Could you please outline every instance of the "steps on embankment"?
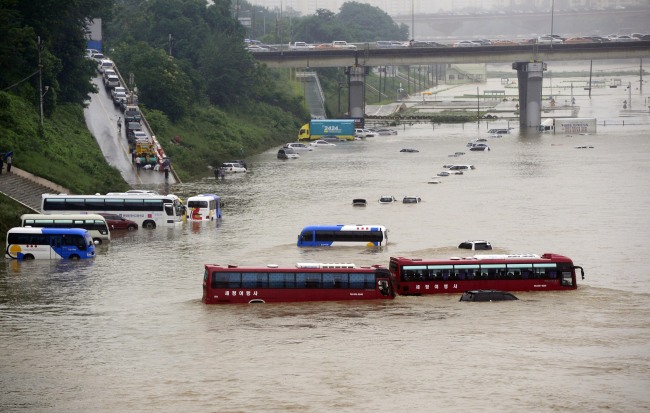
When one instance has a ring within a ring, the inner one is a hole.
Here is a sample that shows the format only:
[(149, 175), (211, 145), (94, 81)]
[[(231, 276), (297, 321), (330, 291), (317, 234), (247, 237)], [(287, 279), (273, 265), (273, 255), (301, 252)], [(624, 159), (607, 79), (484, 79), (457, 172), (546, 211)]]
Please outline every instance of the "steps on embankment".
[(19, 203), (31, 209), (35, 212), (40, 212), (41, 199), (41, 195), (45, 193), (71, 193), (68, 189), (15, 167), (16, 166), (12, 166), (11, 173), (7, 173), (4, 169), (0, 175), (0, 192)]

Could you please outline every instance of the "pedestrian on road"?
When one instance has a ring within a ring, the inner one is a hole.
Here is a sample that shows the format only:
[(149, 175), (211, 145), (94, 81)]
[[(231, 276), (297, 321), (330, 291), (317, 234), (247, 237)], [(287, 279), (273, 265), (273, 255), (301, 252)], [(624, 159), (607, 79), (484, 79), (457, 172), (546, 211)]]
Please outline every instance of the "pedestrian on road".
[[(10, 154), (6, 156), (5, 161), (7, 165), (7, 173), (9, 174), (11, 169), (12, 163), (12, 155), (10, 152)], [(1, 171), (1, 167), (0, 169)]]
[(220, 169), (220, 175), (222, 180), (225, 179), (225, 169), (226, 168), (222, 167)]
[(118, 133), (121, 133), (121, 128), (122, 124), (121, 117), (118, 117), (117, 124), (118, 129)]
[(140, 171), (141, 167), (141, 159), (140, 157), (136, 157), (135, 160), (137, 171)]

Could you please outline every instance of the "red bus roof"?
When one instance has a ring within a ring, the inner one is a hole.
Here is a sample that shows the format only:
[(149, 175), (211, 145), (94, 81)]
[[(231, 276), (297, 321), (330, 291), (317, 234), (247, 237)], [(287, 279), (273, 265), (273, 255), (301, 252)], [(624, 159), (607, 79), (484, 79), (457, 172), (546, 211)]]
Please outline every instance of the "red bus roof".
[(543, 262), (547, 261), (568, 262), (572, 262), (572, 260), (564, 255), (549, 253), (545, 253), (541, 255), (531, 254), (479, 254), (467, 257), (460, 257), (438, 258), (428, 259), (400, 257), (390, 257), (390, 263), (394, 262), (402, 264), (447, 264), (457, 264), (486, 263), (521, 262)]

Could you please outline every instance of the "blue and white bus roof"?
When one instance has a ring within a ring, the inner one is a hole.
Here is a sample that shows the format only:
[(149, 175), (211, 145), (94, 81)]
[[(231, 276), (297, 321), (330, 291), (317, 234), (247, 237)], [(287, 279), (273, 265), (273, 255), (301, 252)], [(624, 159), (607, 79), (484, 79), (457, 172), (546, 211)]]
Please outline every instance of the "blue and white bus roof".
[(381, 225), (369, 224), (339, 224), (335, 225), (311, 225), (303, 227), (303, 231), (320, 230), (345, 231), (388, 231), (385, 227)]

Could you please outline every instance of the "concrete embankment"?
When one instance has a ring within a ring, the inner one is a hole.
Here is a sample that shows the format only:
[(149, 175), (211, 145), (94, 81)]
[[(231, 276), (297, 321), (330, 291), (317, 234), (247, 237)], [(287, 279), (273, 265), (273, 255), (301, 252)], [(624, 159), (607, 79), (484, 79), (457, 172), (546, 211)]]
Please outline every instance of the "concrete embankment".
[(0, 175), (0, 192), (24, 206), (31, 209), (36, 212), (40, 212), (41, 198), (42, 193), (71, 193), (69, 189), (27, 172), (12, 166), (10, 174), (5, 171)]

